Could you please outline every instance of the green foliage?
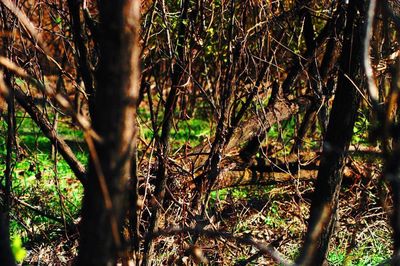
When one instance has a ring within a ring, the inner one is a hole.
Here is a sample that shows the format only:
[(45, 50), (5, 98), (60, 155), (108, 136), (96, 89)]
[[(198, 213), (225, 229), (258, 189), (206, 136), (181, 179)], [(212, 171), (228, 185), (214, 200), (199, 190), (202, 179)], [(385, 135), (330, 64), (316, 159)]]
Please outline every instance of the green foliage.
[(173, 142), (176, 147), (179, 147), (185, 144), (189, 144), (194, 147), (201, 143), (204, 138), (210, 135), (210, 126), (209, 122), (204, 120), (198, 119), (190, 119), (182, 122), (178, 124), (178, 127), (172, 130), (172, 136)]
[(292, 116), (291, 118), (285, 121), (280, 125), (279, 124), (275, 124), (269, 129), (268, 136), (269, 137), (273, 139), (281, 139), (286, 143), (293, 139), (296, 130), (297, 120), (295, 116)]
[(210, 194), (210, 202), (211, 206), (214, 206), (215, 202), (218, 200), (224, 201), (225, 200), (229, 197), (233, 198), (235, 200), (245, 200), (253, 196), (258, 195), (257, 193), (253, 193), (246, 187), (238, 187), (236, 188), (226, 188), (218, 190), (212, 191)]
[[(197, 146), (202, 142), (204, 138), (210, 135), (211, 129), (209, 121), (205, 119), (197, 118), (191, 118), (193, 119), (178, 121), (174, 126), (171, 131), (171, 145), (174, 149), (178, 149), (184, 145), (187, 144), (193, 147)], [(149, 111), (144, 108), (138, 108), (138, 115), (141, 121), (146, 121), (146, 123), (140, 123), (139, 126), (140, 136), (148, 141), (150, 141), (154, 136), (153, 130), (150, 125), (150, 115)], [(158, 125), (161, 125), (163, 116), (159, 115), (157, 121)], [(161, 133), (161, 128), (160, 128), (158, 133), (159, 137)]]
[(329, 265), (355, 265), (359, 266), (366, 265), (386, 265), (385, 262), (389, 259), (391, 255), (391, 251), (382, 243), (373, 239), (374, 236), (370, 236), (372, 237), (364, 243), (362, 243), (353, 250), (348, 254), (346, 254), (346, 248), (342, 246), (338, 246), (331, 250), (328, 255), (328, 259)]
[(355, 125), (353, 129), (353, 134), (352, 143), (359, 144), (367, 144), (369, 143), (368, 138), (368, 132), (369, 132), (371, 128), (371, 124), (366, 114), (362, 112), (359, 112)]
[(328, 254), (328, 258), (327, 259), (331, 266), (332, 265), (343, 265), (344, 262), (346, 257), (345, 251), (339, 249), (335, 249)]
[(270, 207), (268, 212), (264, 220), (265, 224), (271, 227), (277, 228), (285, 224), (286, 220), (282, 219), (278, 211), (278, 204), (277, 206), (276, 202), (273, 202)]
[(57, 24), (61, 24), (62, 22), (62, 18), (58, 16), (59, 17), (54, 18), (53, 21)]
[(228, 195), (229, 191), (229, 189), (219, 189), (221, 190), (216, 190), (211, 192), (210, 195), (210, 205), (213, 206), (214, 206), (217, 200), (222, 200), (222, 201), (226, 199)]
[(22, 263), (27, 254), (27, 253), (24, 247), (23, 247), (21, 238), (19, 235), (15, 235), (11, 237), (11, 248), (15, 259), (17, 263)]
[(19, 86), (25, 86), (26, 84), (24, 80), (20, 78), (15, 78), (15, 83)]

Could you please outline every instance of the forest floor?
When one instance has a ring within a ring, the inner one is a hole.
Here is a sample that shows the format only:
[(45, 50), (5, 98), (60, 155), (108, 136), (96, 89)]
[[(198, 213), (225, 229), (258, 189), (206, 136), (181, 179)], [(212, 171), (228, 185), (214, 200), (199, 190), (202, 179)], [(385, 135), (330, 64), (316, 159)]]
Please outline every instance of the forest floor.
[[(209, 217), (212, 222), (206, 229), (215, 229), (232, 233), (237, 236), (250, 236), (257, 240), (273, 246), (287, 259), (294, 260), (299, 251), (306, 228), (306, 222), (310, 205), (310, 197), (313, 189), (312, 182), (295, 181), (290, 184), (267, 186), (262, 187), (258, 186), (232, 188), (213, 192), (209, 210)], [(377, 177), (369, 180), (360, 179), (356, 180), (346, 180), (343, 185), (338, 215), (338, 221), (328, 257), (329, 265), (375, 265), (384, 264), (391, 254), (391, 228), (388, 222), (386, 207), (390, 204), (385, 186)], [(263, 256), (255, 248), (239, 245), (234, 242), (228, 242), (222, 239), (214, 240), (203, 238), (197, 243), (197, 247), (201, 248), (207, 261), (216, 265), (269, 265), (274, 264), (272, 259)], [(175, 237), (159, 239), (158, 246), (162, 251), (163, 256), (159, 256), (159, 263), (165, 262), (165, 257), (171, 256), (178, 261), (186, 256), (178, 248), (184, 238), (188, 248), (190, 243), (190, 237)], [(180, 224), (172, 213), (166, 220), (176, 219), (175, 224)], [(382, 185), (382, 190), (377, 190)]]
[[(294, 259), (298, 253), (306, 228), (306, 221), (310, 204), (310, 197), (313, 185), (309, 182), (299, 182), (295, 184), (261, 187), (246, 187), (220, 190), (213, 193), (210, 205), (209, 215), (213, 223), (206, 228), (229, 232), (237, 236), (251, 236), (255, 239), (274, 246), (288, 259)], [(388, 220), (387, 213), (382, 206), (382, 200), (389, 200), (380, 196), (383, 191), (377, 191), (380, 181), (376, 179), (367, 181), (359, 179), (346, 181), (342, 190), (336, 232), (332, 241), (328, 259), (330, 265), (384, 265), (391, 254), (391, 230)], [(247, 246), (243, 246), (220, 238), (216, 240), (202, 237), (197, 245), (202, 251), (207, 262), (213, 265), (269, 265), (274, 264), (272, 259), (261, 255), (257, 249)], [(59, 232), (56, 237), (52, 237), (38, 246), (36, 241), (29, 241), (28, 254), (24, 261), (24, 265), (63, 265), (71, 261), (77, 252), (78, 235), (66, 235), (62, 233), (62, 225), (57, 225)], [(190, 236), (181, 236), (159, 237), (156, 242), (158, 253), (156, 265), (171, 265), (175, 264), (190, 265), (191, 255)], [(177, 215), (181, 210), (176, 209), (169, 211), (164, 219), (170, 224), (182, 224), (181, 217)], [(385, 205), (390, 206), (387, 201)]]
[[(13, 188), (14, 205), (11, 215), (11, 230), (13, 250), (22, 265), (67, 265), (77, 253), (78, 237), (75, 226), (67, 228), (69, 224), (78, 225), (83, 189), (60, 156), (52, 156), (50, 143), (26, 115), (20, 112), (17, 119), (19, 148), (15, 164)], [(288, 259), (293, 260), (297, 255), (306, 229), (306, 225), (313, 187), (313, 181), (294, 178), (291, 182), (265, 186), (249, 186), (220, 189), (212, 192), (208, 209), (209, 224), (205, 228), (228, 232), (240, 237), (251, 236), (255, 239), (272, 245)], [(341, 192), (337, 226), (328, 257), (329, 265), (374, 265), (383, 264), (390, 257), (392, 242), (388, 214), (391, 208), (390, 196), (385, 183), (381, 178), (381, 159), (352, 151), (348, 160), (353, 166), (362, 165), (364, 174), (354, 174), (344, 180)], [(270, 265), (274, 262), (253, 248), (222, 239), (209, 239), (201, 236), (195, 247), (205, 255), (197, 258), (214, 265)], [(157, 264), (190, 264), (193, 258), (192, 235), (185, 233), (173, 236), (156, 238)], [(86, 154), (81, 132), (77, 131), (68, 120), (61, 119), (58, 128), (58, 133), (71, 144), (81, 162), (87, 163)], [(166, 211), (163, 218), (164, 226), (179, 225), (187, 225), (187, 213), (179, 206), (173, 204)], [(210, 129), (207, 122), (197, 120), (189, 126), (193, 132), (192, 142), (199, 142), (200, 137), (209, 133)], [(176, 131), (174, 136), (187, 135), (188, 127), (182, 127), (181, 131)], [(1, 143), (1, 161), (5, 159), (5, 144)], [(1, 120), (1, 133), (6, 136), (6, 124)], [(177, 137), (175, 145), (180, 145), (188, 140)], [(142, 130), (141, 138), (146, 139), (146, 130)], [(4, 171), (4, 163), (1, 163), (0, 170)], [(179, 183), (185, 180), (175, 180)]]

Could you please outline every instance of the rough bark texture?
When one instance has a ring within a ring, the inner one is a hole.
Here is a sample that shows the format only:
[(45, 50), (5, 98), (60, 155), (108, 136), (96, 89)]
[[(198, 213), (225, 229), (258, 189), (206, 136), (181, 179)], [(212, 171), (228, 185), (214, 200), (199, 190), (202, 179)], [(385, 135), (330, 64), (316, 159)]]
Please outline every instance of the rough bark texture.
[(9, 94), (7, 98), (8, 106), (8, 114), (6, 119), (7, 123), (6, 160), (6, 166), (4, 174), (5, 176), (5, 184), (4, 191), (5, 193), (0, 211), (0, 265), (15, 265), (14, 259), (10, 247), (10, 237), (9, 230), (10, 218), (11, 202), (12, 180), (12, 167), (13, 159), (12, 157), (15, 140), (15, 120), (14, 97), (14, 91), (11, 87), (11, 81), (10, 76), (7, 71), (6, 74), (5, 81), (10, 89)]
[(294, 101), (289, 101), (285, 99), (277, 99), (274, 104), (266, 108), (266, 110), (258, 116), (254, 116), (240, 124), (235, 131), (233, 136), (225, 149), (228, 151), (233, 148), (243, 145), (240, 149), (240, 157), (245, 161), (250, 161), (254, 155), (258, 152), (261, 142), (265, 139), (268, 129), (273, 125), (289, 118), (303, 109), (310, 105), (310, 100), (306, 98), (301, 98)]
[[(253, 160), (250, 166), (242, 160), (239, 156), (235, 156), (226, 158), (222, 161), (222, 170), (219, 175), (213, 189), (221, 189), (231, 187), (254, 185), (269, 185), (297, 181), (312, 181), (316, 180), (320, 163), (320, 153), (310, 152), (302, 155), (292, 154), (286, 157), (283, 161), (272, 158), (266, 160), (262, 159)], [(368, 175), (369, 169), (350, 160), (344, 165), (343, 177), (351, 180), (363, 177)], [(187, 185), (192, 189), (196, 188), (192, 180)]]
[(301, 265), (321, 265), (324, 263), (331, 236), (333, 232), (336, 220), (335, 216), (342, 179), (344, 161), (352, 136), (360, 97), (354, 86), (349, 79), (349, 78), (357, 83), (360, 79), (359, 75), (360, 63), (359, 53), (361, 49), (360, 44), (361, 29), (362, 23), (362, 16), (356, 13), (364, 13), (361, 2), (353, 0), (349, 4), (347, 12), (348, 17), (344, 34), (344, 43), (341, 54), (339, 75), (336, 93), (331, 113), (326, 136), (324, 140), (324, 146), (311, 207), (308, 229), (303, 250), (296, 262)]
[(231, 149), (239, 144), (242, 144), (248, 140), (255, 138), (259, 139), (260, 134), (266, 131), (265, 130), (269, 128), (276, 123), (287, 119), (300, 110), (298, 102), (291, 102), (284, 99), (278, 99), (275, 104), (267, 108), (265, 112), (261, 113), (257, 116), (254, 116), (249, 119), (241, 122), (234, 132), (232, 140), (227, 146), (227, 150)]
[[(7, 115), (6, 119), (7, 124), (6, 153), (6, 164), (4, 174), (4, 180), (1, 176), (0, 191), (5, 194), (1, 196), (0, 215), (0, 265), (11, 266), (15, 265), (14, 257), (11, 250), (10, 243), (10, 229), (9, 231), (10, 220), (11, 200), (13, 168), (13, 152), (15, 141), (15, 121), (14, 90), (11, 82), (12, 78), (11, 73), (7, 70), (3, 71), (0, 71), (0, 86), (4, 88), (1, 89), (4, 90), (8, 87), (8, 95), (5, 97), (7, 101)], [(1, 12), (3, 22), (1, 30), (4, 32), (10, 31), (9, 24), (6, 19), (7, 13), (2, 7), (0, 12)], [(10, 46), (13, 42), (3, 35), (1, 40), (5, 48)], [(11, 53), (11, 49), (0, 49), (0, 55), (10, 56)], [(0, 98), (6, 96), (1, 93)], [(3, 179), (4, 181), (4, 188), (3, 185)]]
[[(239, 152), (244, 161), (250, 161), (252, 156), (257, 152), (261, 142), (265, 137), (265, 133), (273, 125), (288, 119), (294, 115), (305, 109), (307, 109), (311, 102), (311, 100), (307, 98), (302, 98), (292, 101), (282, 98), (276, 100), (273, 104), (265, 109), (263, 113), (258, 116), (254, 115), (240, 122), (233, 132), (225, 148), (224, 154), (225, 153)], [(202, 144), (193, 149), (195, 153), (208, 153), (210, 150), (210, 146)], [(202, 164), (205, 161), (200, 158), (196, 164), (198, 166)]]
[[(301, 98), (294, 101), (290, 101), (279, 97), (274, 103), (267, 107), (265, 111), (259, 116), (253, 116), (239, 123), (233, 132), (224, 150), (224, 156), (220, 162), (223, 167), (220, 167), (223, 171), (216, 176), (219, 181), (213, 186), (214, 188), (238, 185), (242, 182), (237, 179), (240, 179), (248, 174), (236, 172), (232, 174), (232, 180), (228, 181), (222, 181), (223, 185), (218, 183), (222, 180), (225, 180), (224, 176), (229, 175), (228, 172), (240, 165), (240, 172), (244, 171), (250, 172), (253, 170), (244, 170), (253, 164), (253, 157), (258, 151), (263, 140), (266, 136), (266, 133), (270, 127), (291, 117), (309, 106), (311, 101), (307, 98)], [(204, 154), (195, 159), (194, 166), (201, 172), (197, 172), (193, 184), (190, 184), (191, 187), (199, 186), (204, 175), (204, 169), (200, 166), (204, 166), (209, 156), (205, 156), (210, 152), (211, 146), (202, 144), (194, 149), (195, 153)], [(260, 175), (259, 180), (265, 180), (264, 184), (277, 181), (271, 180), (267, 181), (265, 175)], [(249, 184), (256, 180), (254, 178), (248, 182), (244, 181), (243, 185)], [(227, 154), (240, 154), (233, 159)], [(229, 164), (235, 164), (233, 169)], [(227, 169), (223, 168), (227, 165)]]
[(397, 144), (395, 149), (389, 157), (386, 162), (384, 175), (389, 182), (392, 188), (392, 193), (393, 205), (397, 207), (393, 211), (391, 219), (392, 219), (393, 235), (393, 244), (394, 248), (392, 261), (392, 265), (400, 265), (400, 213), (399, 209), (400, 203), (400, 169), (398, 164), (400, 157), (400, 148)]
[(98, 70), (96, 74), (96, 82), (97, 86), (94, 110), (92, 120), (94, 129), (102, 138), (102, 143), (95, 143), (95, 150), (91, 154), (88, 177), (88, 181), (84, 196), (82, 213), (81, 236), (77, 265), (115, 265), (117, 258), (122, 253), (121, 230), (127, 208), (128, 196), (127, 192), (132, 160), (131, 159), (136, 131), (135, 126), (136, 103), (140, 72), (138, 64), (139, 50), (137, 46), (140, 10), (140, 1), (118, 0), (120, 1), (99, 1), (100, 20), (99, 45), (101, 55)]
[(11, 266), (15, 265), (14, 257), (11, 250), (10, 246), (9, 237), (9, 233), (8, 218), (6, 217), (7, 213), (0, 212), (0, 265), (5, 266)]

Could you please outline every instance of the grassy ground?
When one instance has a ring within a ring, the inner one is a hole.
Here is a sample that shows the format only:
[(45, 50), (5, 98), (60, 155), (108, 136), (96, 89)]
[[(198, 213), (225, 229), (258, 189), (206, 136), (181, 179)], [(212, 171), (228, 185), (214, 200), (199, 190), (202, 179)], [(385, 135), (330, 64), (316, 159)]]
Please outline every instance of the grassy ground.
[[(77, 236), (70, 235), (63, 230), (66, 224), (77, 224), (82, 196), (82, 187), (59, 155), (56, 160), (51, 154), (51, 145), (29, 117), (22, 112), (18, 112), (18, 140), (19, 148), (15, 159), (13, 179), (13, 209), (11, 213), (11, 231), (14, 252), (19, 260), (29, 265), (41, 259), (45, 264), (50, 262), (65, 264), (76, 252)], [(213, 227), (240, 235), (250, 235), (267, 243), (273, 243), (287, 258), (294, 259), (297, 254), (306, 229), (306, 221), (310, 204), (311, 182), (296, 182), (290, 184), (275, 186), (231, 188), (212, 192), (208, 213), (215, 223)], [(371, 162), (371, 175), (366, 179), (353, 180), (344, 184), (341, 196), (338, 227), (327, 259), (331, 265), (378, 265), (388, 259), (391, 253), (391, 234), (386, 211), (382, 206), (389, 206), (386, 187), (379, 179), (379, 161)], [(256, 253), (255, 249), (217, 240), (201, 239), (199, 244), (212, 264), (240, 264)], [(172, 130), (173, 150), (178, 151), (183, 145), (196, 146), (211, 135), (211, 122), (200, 119), (181, 120)], [(81, 133), (66, 119), (60, 119), (58, 125), (58, 133), (70, 143), (79, 160), (86, 164), (87, 157)], [(157, 240), (160, 251), (159, 262), (164, 263), (176, 255), (178, 260), (187, 256), (180, 251), (185, 243), (190, 246), (190, 236), (181, 237), (177, 236)], [(279, 126), (272, 127), (268, 140), (289, 144), (293, 138), (296, 121), (290, 120)], [(140, 137), (148, 143), (153, 137), (145, 110), (140, 110)], [(354, 143), (367, 143), (366, 127), (370, 127), (362, 117), (356, 124)], [(0, 146), (0, 171), (5, 171), (5, 155), (6, 123), (1, 119), (0, 126), (0, 133), (3, 137)], [(166, 214), (166, 221), (177, 224), (182, 222), (182, 214), (180, 208), (170, 208)], [(252, 261), (254, 265), (268, 265), (272, 262), (263, 256)], [(308, 147), (318, 146), (319, 140), (310, 141)], [(47, 214), (42, 215), (33, 208)], [(48, 217), (56, 217), (60, 222)], [(58, 249), (57, 253), (51, 252)]]
[[(72, 224), (78, 219), (83, 191), (82, 187), (60, 155), (53, 157), (50, 141), (41, 134), (40, 130), (28, 116), (22, 112), (18, 112), (17, 119), (17, 140), (19, 148), (14, 151), (13, 176), (12, 190), (13, 194), (13, 208), (12, 206), (10, 228), (14, 251), (18, 254), (17, 259), (21, 260), (26, 253), (21, 244), (28, 250), (33, 249), (39, 242), (50, 242), (65, 236), (63, 229), (65, 225)], [(87, 157), (82, 139), (82, 133), (77, 130), (66, 120), (62, 119), (59, 124), (57, 132), (68, 141), (81, 162), (86, 163)], [(0, 124), (2, 140), (0, 147), (0, 171), (5, 172), (5, 156), (6, 152), (5, 145), (7, 126), (2, 119)], [(53, 217), (57, 218), (57, 222)]]

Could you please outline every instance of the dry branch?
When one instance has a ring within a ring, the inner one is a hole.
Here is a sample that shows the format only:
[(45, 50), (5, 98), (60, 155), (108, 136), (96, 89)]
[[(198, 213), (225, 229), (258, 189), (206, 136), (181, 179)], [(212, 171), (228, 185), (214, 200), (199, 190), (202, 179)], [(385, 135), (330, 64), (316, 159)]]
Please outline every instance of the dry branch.
[(26, 95), (19, 89), (15, 87), (15, 97), (18, 103), (26, 110), (33, 120), (39, 127), (43, 133), (51, 142), (55, 146), (76, 176), (82, 184), (86, 184), (86, 172), (85, 168), (77, 158), (69, 146), (57, 133), (53, 128), (50, 122), (44, 117), (42, 112), (36, 106), (34, 102), (32, 97)]

